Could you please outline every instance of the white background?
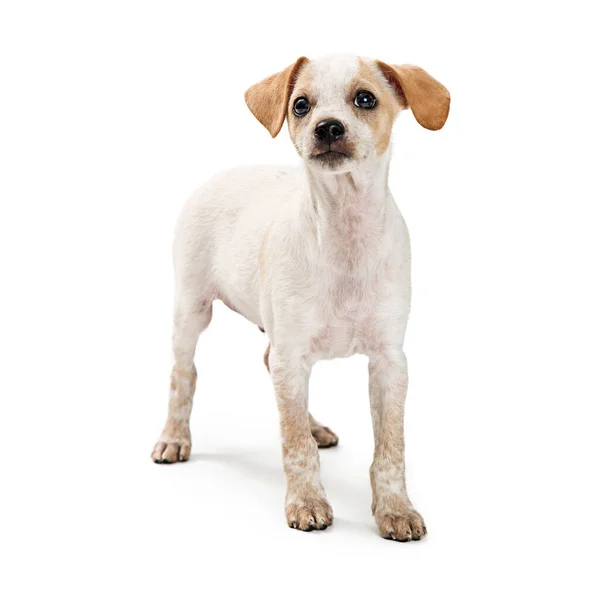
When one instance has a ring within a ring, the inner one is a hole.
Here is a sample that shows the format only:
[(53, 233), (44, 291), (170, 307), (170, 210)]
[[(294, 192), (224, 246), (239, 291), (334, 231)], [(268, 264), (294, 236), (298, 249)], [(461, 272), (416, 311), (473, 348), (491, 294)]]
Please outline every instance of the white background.
[[(598, 449), (599, 355), (598, 228), (599, 104), (597, 21), (588, 2), (422, 2), (106, 2), (2, 2), (0, 12), (0, 92), (1, 428), (0, 594), (4, 598), (331, 598), (598, 598)], [(257, 328), (219, 304), (197, 350), (198, 384), (192, 423), (193, 456), (189, 463), (157, 467), (148, 457), (165, 419), (169, 376), (172, 287), (170, 244), (176, 215), (190, 193), (217, 170), (245, 163), (288, 163), (298, 161), (285, 130), (274, 142), (248, 111), (242, 98), (246, 87), (295, 61), (297, 56), (347, 52), (422, 66), (449, 88), (453, 98), (449, 121), (441, 132), (427, 132), (405, 111), (396, 123), (390, 184), (412, 235), (414, 297), (406, 347), (411, 375), (406, 427), (409, 490), (431, 533), (421, 543), (399, 544), (379, 539), (371, 516), (368, 471), (372, 450), (365, 357), (318, 364), (310, 383), (313, 414), (340, 435), (340, 447), (321, 452), (323, 481), (336, 516), (327, 532), (306, 534), (286, 528), (276, 406), (261, 357), (267, 341)]]

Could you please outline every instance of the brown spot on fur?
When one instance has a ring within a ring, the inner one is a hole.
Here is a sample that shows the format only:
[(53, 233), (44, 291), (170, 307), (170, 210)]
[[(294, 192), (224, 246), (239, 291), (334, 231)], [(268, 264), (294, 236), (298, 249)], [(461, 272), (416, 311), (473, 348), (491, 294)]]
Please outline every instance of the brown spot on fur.
[(447, 120), (450, 104), (450, 95), (447, 89), (439, 82), (422, 69), (412, 65), (389, 65), (380, 61), (376, 61), (377, 66), (395, 91), (401, 104), (405, 104), (410, 107), (417, 121), (424, 127), (431, 130), (440, 130)]
[[(291, 99), (294, 100), (301, 96), (306, 96), (311, 104), (314, 104), (313, 89), (313, 79), (309, 68), (304, 68), (299, 72), (292, 90), (292, 95)], [(310, 122), (310, 118), (299, 118), (294, 115), (293, 110), (293, 102), (288, 101), (287, 111), (288, 121), (288, 127), (291, 138), (297, 151), (299, 151), (295, 144), (296, 139), (299, 131), (306, 123)]]
[(285, 119), (288, 102), (299, 71), (308, 60), (306, 57), (299, 57), (296, 62), (282, 71), (271, 76), (250, 87), (245, 94), (246, 104), (257, 119), (270, 133), (272, 137), (276, 137), (283, 125)]
[(389, 145), (394, 120), (401, 107), (380, 74), (362, 58), (359, 61), (359, 70), (357, 78), (350, 87), (350, 93), (353, 103), (356, 92), (363, 89), (372, 92), (378, 100), (375, 110), (365, 110), (357, 109), (359, 117), (366, 120), (373, 132), (373, 137), (375, 144), (376, 153), (379, 157), (385, 152)]

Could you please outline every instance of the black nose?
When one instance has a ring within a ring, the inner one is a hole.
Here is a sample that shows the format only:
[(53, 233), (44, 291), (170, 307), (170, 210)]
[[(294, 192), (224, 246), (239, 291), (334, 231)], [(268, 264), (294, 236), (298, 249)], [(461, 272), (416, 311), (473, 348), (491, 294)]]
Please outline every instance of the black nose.
[(315, 128), (315, 137), (321, 141), (326, 141), (330, 144), (344, 136), (345, 129), (342, 123), (335, 119), (327, 119), (318, 123)]

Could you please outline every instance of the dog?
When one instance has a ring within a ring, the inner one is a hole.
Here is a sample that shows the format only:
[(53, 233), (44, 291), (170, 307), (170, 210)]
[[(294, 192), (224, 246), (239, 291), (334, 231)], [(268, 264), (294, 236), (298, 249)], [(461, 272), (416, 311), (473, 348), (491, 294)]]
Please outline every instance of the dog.
[(375, 443), (374, 458), (370, 469), (373, 514), (382, 537), (399, 541), (420, 540), (426, 533), (425, 523), (408, 498), (405, 480), (403, 419), (408, 377), (403, 345), (410, 305), (410, 246), (406, 225), (389, 190), (390, 138), (395, 117), (409, 107), (420, 126), (436, 131), (446, 123), (451, 99), (446, 88), (422, 69), (411, 65), (399, 66), (355, 56), (333, 56), (310, 60), (302, 56), (292, 65), (250, 87), (244, 95), (249, 109), (274, 138), (287, 118), (290, 137), (302, 160), (299, 168), (269, 166), (239, 168), (217, 175), (188, 200), (177, 223), (174, 247), (176, 289), (173, 336), (174, 363), (166, 425), (151, 457), (157, 464), (188, 460), (192, 448), (189, 422), (196, 380), (194, 357), (198, 336), (210, 324), (213, 302), (218, 299), (267, 333), (269, 344), (264, 359), (271, 376), (280, 416), (283, 462), (287, 483), (285, 510), (288, 526), (304, 531), (321, 530), (332, 524), (333, 514), (320, 480), (318, 447), (336, 446), (338, 437), (308, 412), (308, 383), (312, 366), (319, 360), (363, 354), (369, 357), (369, 393)]

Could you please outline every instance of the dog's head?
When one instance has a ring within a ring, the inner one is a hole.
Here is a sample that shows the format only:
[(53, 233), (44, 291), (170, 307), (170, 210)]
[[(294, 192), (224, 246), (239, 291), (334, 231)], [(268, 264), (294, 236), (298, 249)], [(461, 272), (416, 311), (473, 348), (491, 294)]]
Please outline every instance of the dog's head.
[(299, 154), (313, 168), (336, 173), (350, 172), (363, 161), (382, 155), (388, 148), (394, 119), (400, 110), (410, 107), (418, 122), (427, 129), (438, 130), (444, 125), (449, 112), (450, 96), (446, 88), (422, 69), (409, 65), (389, 65), (380, 61), (351, 56), (334, 56), (313, 60), (301, 57), (294, 64), (249, 88), (245, 95), (246, 103), (254, 115), (274, 137), (278, 134), (287, 115), (290, 135)]

